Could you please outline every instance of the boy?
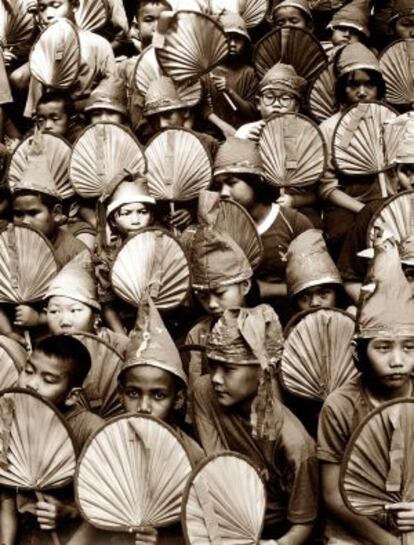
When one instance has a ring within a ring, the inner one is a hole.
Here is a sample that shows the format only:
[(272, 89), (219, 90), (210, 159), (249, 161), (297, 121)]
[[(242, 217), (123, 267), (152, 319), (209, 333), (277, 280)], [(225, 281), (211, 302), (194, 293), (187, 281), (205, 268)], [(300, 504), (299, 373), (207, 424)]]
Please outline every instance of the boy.
[[(72, 431), (76, 449), (80, 450), (90, 435), (96, 431), (102, 423), (101, 418), (91, 413), (79, 404), (82, 399), (82, 385), (91, 368), (91, 359), (88, 351), (80, 341), (69, 336), (58, 335), (45, 338), (36, 345), (20, 375), (18, 386), (35, 392), (50, 402), (62, 412)], [(7, 493), (3, 491), (1, 507), (3, 515), (0, 529), (1, 543), (5, 545), (15, 545), (16, 541), (16, 533), (19, 532), (19, 545), (47, 545), (53, 543), (50, 531), (56, 529), (62, 542), (70, 537), (79, 525), (80, 521), (79, 513), (73, 499), (73, 492), (70, 486), (62, 490), (57, 491), (52, 495), (44, 495), (44, 501), (36, 501), (31, 495), (18, 493)], [(8, 516), (3, 516), (6, 511)]]
[[(385, 543), (392, 545), (401, 543), (401, 537), (395, 537), (386, 523), (386, 512), (383, 521), (355, 515), (344, 504), (339, 491), (339, 475), (344, 451), (354, 430), (366, 415), (380, 404), (398, 397), (412, 397), (414, 392), (412, 375), (414, 368), (414, 299), (409, 285), (401, 269), (397, 246), (392, 238), (375, 244), (375, 255), (361, 302), (357, 323), (355, 363), (362, 374), (353, 381), (338, 389), (328, 397), (321, 411), (318, 434), (318, 457), (321, 463), (322, 490), (329, 516), (335, 520), (335, 525), (329, 520), (326, 532), (330, 543), (337, 543), (336, 539), (346, 539), (346, 543), (368, 543), (374, 545)], [(413, 531), (414, 503), (409, 502), (388, 507), (394, 523), (393, 530)]]
[(394, 39), (407, 39), (414, 38), (414, 7), (411, 0), (394, 0), (392, 7), (392, 15), (389, 21), (389, 23), (393, 29)]
[(318, 471), (313, 442), (299, 421), (280, 401), (276, 369), (282, 352), (283, 336), (278, 317), (268, 305), (261, 305), (253, 309), (232, 308), (226, 310), (214, 326), (207, 340), (206, 352), (211, 376), (203, 376), (195, 383), (193, 400), (194, 422), (201, 442), (208, 455), (226, 449), (241, 453), (249, 458), (260, 470), (266, 481), (267, 495), (267, 506), (262, 539), (272, 539), (281, 544), (301, 545), (309, 541), (317, 515), (318, 503)]
[(283, 0), (283, 1), (274, 6), (271, 12), (271, 17), (274, 27), (278, 28), (293, 27), (300, 28), (311, 31), (313, 28), (313, 24), (312, 15), (307, 0)]
[(369, 27), (369, 2), (366, 0), (352, 0), (333, 15), (332, 19), (327, 27), (331, 32), (331, 36), (330, 41), (334, 47), (338, 46), (347, 45), (358, 42), (365, 43), (370, 36)]
[(76, 114), (73, 101), (69, 94), (64, 91), (56, 90), (47, 92), (42, 95), (37, 103), (35, 117), (36, 127), (42, 132), (64, 137), (72, 145), (80, 133), (82, 128), (76, 120)]
[(124, 83), (120, 78), (111, 78), (102, 82), (100, 86), (93, 91), (84, 110), (88, 115), (91, 124), (95, 124), (101, 122), (109, 122), (121, 124), (127, 124), (128, 115), (126, 91)]

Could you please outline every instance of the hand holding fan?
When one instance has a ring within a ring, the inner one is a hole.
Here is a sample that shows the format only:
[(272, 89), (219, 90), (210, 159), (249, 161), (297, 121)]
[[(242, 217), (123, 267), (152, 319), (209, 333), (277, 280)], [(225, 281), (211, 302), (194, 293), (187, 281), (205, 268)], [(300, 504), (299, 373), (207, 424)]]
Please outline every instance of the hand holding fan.
[(229, 12), (238, 13), (244, 20), (247, 28), (252, 28), (260, 24), (264, 19), (267, 13), (268, 7), (268, 0), (205, 0), (210, 12), (214, 15), (219, 15), (227, 11)]
[(379, 59), (380, 68), (386, 84), (386, 99), (388, 103), (399, 105), (414, 105), (414, 39), (407, 39), (397, 41), (388, 46), (382, 53)]
[(184, 496), (182, 512), (183, 524), (187, 543), (191, 545), (229, 545), (233, 544), (242, 545), (255, 545), (259, 543), (266, 506), (265, 488), (257, 469), (245, 458), (235, 453), (228, 452), (208, 457), (192, 474), (188, 482)]
[[(340, 482), (340, 488), (343, 499), (348, 508), (355, 513), (369, 517), (385, 517), (385, 506), (403, 502), (414, 502), (414, 467), (412, 463), (414, 448), (414, 398), (400, 398), (379, 406), (363, 420), (353, 434), (348, 444), (341, 469)], [(402, 532), (400, 542), (404, 545), (412, 545), (414, 541), (414, 532)]]
[(355, 321), (351, 316), (337, 309), (327, 309), (312, 310), (298, 315), (299, 320), (289, 329), (285, 342), (281, 362), (281, 380), (284, 387), (293, 395), (316, 401), (323, 401), (332, 391), (356, 377), (358, 372), (353, 362), (351, 343), (355, 329)]
[(79, 461), (75, 480), (76, 496), (83, 517), (93, 525), (103, 530), (125, 532), (133, 532), (144, 526), (160, 527), (169, 525), (179, 520), (182, 496), (186, 482), (191, 471), (190, 460), (181, 442), (170, 427), (155, 418), (133, 415), (125, 415), (112, 420), (99, 430), (89, 441), (85, 447)]
[(2, 48), (13, 48), (14, 53), (20, 55), (25, 55), (29, 51), (34, 32), (35, 26), (32, 14), (27, 11), (24, 0), (15, 0), (11, 1), (5, 0), (0, 0), (0, 42)]
[(76, 10), (74, 12), (76, 23), (79, 28), (92, 32), (95, 32), (104, 27), (109, 22), (110, 16), (110, 8), (107, 0), (80, 0)]

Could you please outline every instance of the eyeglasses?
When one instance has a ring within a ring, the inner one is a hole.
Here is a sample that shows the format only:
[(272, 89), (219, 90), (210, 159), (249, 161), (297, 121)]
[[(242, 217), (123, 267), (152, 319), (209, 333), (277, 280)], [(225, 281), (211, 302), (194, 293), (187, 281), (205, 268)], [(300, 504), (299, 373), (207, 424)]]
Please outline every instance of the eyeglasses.
[(265, 106), (271, 106), (277, 103), (282, 107), (286, 107), (290, 106), (295, 99), (294, 95), (286, 94), (287, 93), (280, 95), (270, 90), (262, 93), (261, 96), (262, 101)]

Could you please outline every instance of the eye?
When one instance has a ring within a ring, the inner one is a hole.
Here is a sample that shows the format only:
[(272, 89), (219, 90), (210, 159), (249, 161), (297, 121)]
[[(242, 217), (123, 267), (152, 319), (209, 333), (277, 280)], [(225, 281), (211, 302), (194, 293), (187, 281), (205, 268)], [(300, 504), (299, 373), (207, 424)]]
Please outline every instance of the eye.
[(125, 391), (126, 395), (131, 399), (137, 399), (139, 396), (139, 391), (135, 389), (131, 389), (127, 388)]
[(34, 371), (32, 367), (30, 366), (26, 366), (24, 369), (24, 373), (27, 375), (33, 375), (34, 373)]
[(167, 397), (165, 393), (161, 391), (157, 391), (153, 393), (153, 398), (157, 401), (161, 401), (165, 399)]

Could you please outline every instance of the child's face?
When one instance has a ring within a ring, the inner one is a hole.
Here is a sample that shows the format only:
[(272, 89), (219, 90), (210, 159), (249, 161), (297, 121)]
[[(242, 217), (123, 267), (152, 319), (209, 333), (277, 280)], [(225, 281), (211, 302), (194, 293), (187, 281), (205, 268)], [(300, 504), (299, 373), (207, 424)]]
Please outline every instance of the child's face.
[(230, 57), (236, 57), (240, 55), (246, 43), (246, 39), (241, 35), (237, 33), (231, 32), (226, 33), (229, 46), (229, 53)]
[(395, 39), (405, 39), (414, 38), (414, 15), (407, 15), (397, 19), (395, 26)]
[(367, 347), (367, 357), (369, 361), (371, 374), (373, 378), (386, 392), (394, 393), (403, 388), (411, 379), (411, 374), (414, 369), (414, 337), (405, 337), (385, 338), (377, 337), (370, 340)]
[(336, 304), (336, 294), (334, 289), (329, 286), (322, 286), (318, 286), (310, 287), (304, 290), (297, 295), (296, 298), (297, 303), (300, 310), (307, 310), (318, 307), (334, 307)]
[(245, 306), (245, 297), (250, 287), (250, 281), (245, 281), (225, 286), (219, 287), (213, 290), (203, 291), (196, 291), (195, 294), (206, 312), (216, 317), (221, 316), (225, 309), (236, 307), (241, 307)]
[(175, 110), (173, 109), (151, 116), (151, 120), (154, 127), (158, 130), (165, 128), (180, 128), (184, 127), (187, 118), (185, 109), (179, 109)]
[(42, 26), (47, 26), (62, 18), (69, 18), (72, 14), (72, 8), (70, 0), (38, 0), (38, 8), (39, 12), (40, 22)]
[(19, 377), (18, 386), (35, 392), (42, 396), (52, 403), (58, 406), (64, 403), (70, 390), (70, 376), (66, 364), (54, 357), (50, 357), (39, 351), (34, 351), (31, 355), (26, 364)]
[(267, 119), (276, 113), (295, 113), (299, 111), (299, 102), (297, 98), (294, 94), (284, 91), (282, 91), (268, 87), (264, 90), (260, 92), (258, 104), (258, 108), (263, 120)]
[(255, 203), (255, 196), (253, 188), (246, 182), (242, 179), (237, 177), (237, 175), (229, 174), (223, 174), (216, 177), (213, 184), (214, 190), (215, 191), (219, 192), (222, 198), (231, 198), (240, 204), (248, 210), (251, 210)]
[(174, 407), (177, 393), (176, 380), (174, 376), (168, 371), (149, 365), (141, 365), (125, 369), (122, 384), (119, 389), (122, 403), (125, 410), (129, 412), (156, 417), (164, 421), (168, 420)]
[(123, 117), (121, 113), (113, 110), (105, 109), (97, 109), (95, 110), (91, 110), (90, 114), (91, 124), (94, 124), (102, 122), (110, 122), (119, 124), (123, 124)]
[(135, 234), (141, 229), (149, 226), (152, 222), (153, 217), (149, 207), (142, 203), (130, 203), (122, 206), (114, 212), (114, 223), (118, 232), (122, 238), (126, 238)]
[(67, 114), (64, 110), (64, 104), (60, 101), (54, 101), (44, 104), (40, 104), (37, 109), (36, 120), (37, 126), (42, 132), (61, 136), (65, 136), (67, 134), (69, 121)]
[(166, 11), (166, 7), (155, 2), (153, 3), (148, 3), (138, 10), (137, 19), (137, 24), (139, 32), (140, 37), (143, 47), (145, 47), (151, 44), (153, 36), (156, 30), (158, 22), (162, 12)]
[(208, 363), (211, 381), (218, 400), (219, 404), (225, 407), (230, 407), (250, 401), (255, 397), (258, 388), (260, 376), (260, 365), (235, 365), (225, 364), (210, 359)]
[(348, 106), (364, 101), (376, 100), (377, 96), (377, 88), (371, 79), (370, 75), (364, 70), (356, 70), (353, 75), (348, 81), (345, 88), (345, 95), (346, 101)]
[(37, 229), (48, 238), (52, 237), (56, 231), (55, 211), (50, 209), (43, 203), (38, 195), (22, 195), (14, 198), (13, 205), (13, 209), (14, 223), (17, 225), (28, 225)]
[(331, 41), (334, 46), (347, 45), (359, 42), (360, 41), (358, 33), (351, 28), (344, 25), (338, 25), (333, 28), (332, 32)]
[(62, 296), (54, 296), (49, 299), (47, 307), (47, 321), (49, 329), (52, 335), (67, 334), (71, 334), (75, 332), (79, 332), (94, 333), (94, 321), (95, 317), (93, 309), (87, 305), (70, 298)]
[(298, 8), (294, 7), (287, 6), (275, 9), (272, 16), (274, 25), (276, 28), (291, 27), (295, 27), (304, 29), (308, 29), (308, 23), (305, 15)]

